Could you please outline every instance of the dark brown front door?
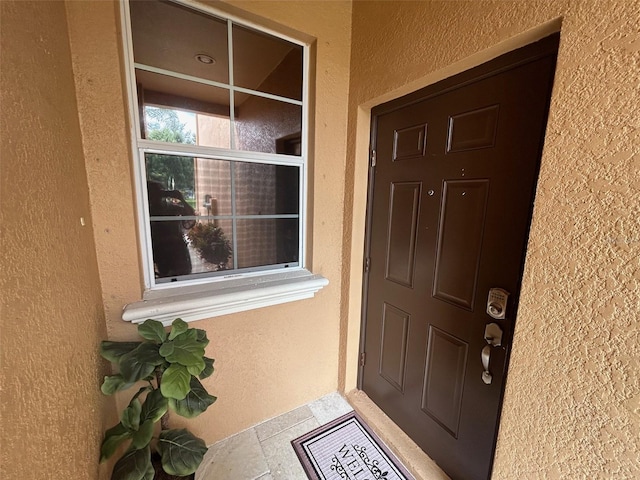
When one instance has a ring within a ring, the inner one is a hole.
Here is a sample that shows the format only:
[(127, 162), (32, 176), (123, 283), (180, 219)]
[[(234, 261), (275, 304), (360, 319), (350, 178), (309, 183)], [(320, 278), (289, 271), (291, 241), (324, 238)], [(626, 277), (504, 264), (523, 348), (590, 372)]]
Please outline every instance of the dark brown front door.
[[(490, 477), (511, 340), (516, 313), (559, 37), (555, 35), (436, 85), (376, 108), (373, 112), (372, 148), (375, 152), (375, 164), (372, 169), (367, 238), (368, 273), (365, 277), (364, 363), (360, 378), (362, 388), (452, 479), (485, 479)], [(504, 318), (494, 318), (487, 313), (488, 296), (494, 287), (509, 292)]]

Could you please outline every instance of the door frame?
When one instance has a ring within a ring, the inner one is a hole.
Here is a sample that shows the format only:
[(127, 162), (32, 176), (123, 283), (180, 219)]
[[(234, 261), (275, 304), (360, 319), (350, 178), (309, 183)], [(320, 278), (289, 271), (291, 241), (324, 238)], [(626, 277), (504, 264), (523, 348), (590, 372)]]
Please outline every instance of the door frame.
[[(361, 357), (364, 352), (366, 326), (368, 291), (369, 283), (368, 279), (367, 260), (370, 256), (372, 209), (372, 201), (375, 184), (375, 157), (377, 129), (377, 117), (451, 91), (531, 62), (549, 55), (549, 49), (557, 49), (559, 43), (560, 33), (556, 32), (535, 42), (523, 46), (450, 77), (375, 107), (371, 111), (369, 143), (369, 153), (365, 227), (365, 240), (363, 262), (363, 275), (361, 299), (360, 335), (359, 339), (357, 388), (361, 390), (362, 386), (364, 367)], [(546, 132), (545, 128), (540, 146), (540, 157), (541, 157)], [(506, 364), (508, 368), (511, 348), (507, 348)], [(516, 315), (509, 333), (512, 335), (517, 319)], [(515, 311), (517, 311), (519, 296), (515, 300)], [(548, 113), (551, 100), (551, 96), (546, 107)], [(507, 341), (511, 346), (511, 337)], [(528, 250), (528, 246), (525, 252), (525, 257)]]
[(561, 31), (563, 18), (558, 17), (503, 39), (488, 47), (434, 70), (425, 70), (424, 76), (413, 79), (405, 85), (391, 85), (388, 89), (377, 92), (371, 97), (359, 98), (356, 105), (352, 107), (355, 121), (350, 136), (353, 147), (353, 166), (349, 168), (351, 181), (348, 186), (352, 190), (351, 201), (351, 213), (348, 223), (344, 225), (348, 240), (342, 257), (348, 261), (348, 282), (344, 307), (345, 321), (341, 326), (340, 357), (338, 376), (338, 389), (345, 393), (361, 387), (359, 380), (360, 373), (359, 368), (360, 338), (362, 327), (363, 258), (367, 258), (364, 249), (365, 245), (369, 160), (369, 151), (371, 130), (371, 110), (382, 104), (429, 86), (485, 63), (497, 57)]
[[(371, 230), (373, 215), (373, 197), (375, 185), (376, 143), (377, 137), (378, 117), (415, 104), (510, 70), (548, 56), (553, 55), (555, 64), (559, 48), (560, 34), (556, 32), (534, 43), (529, 44), (490, 60), (480, 65), (401, 97), (382, 104), (372, 109), (370, 123), (368, 179), (365, 224), (364, 267), (362, 286), (357, 388), (363, 390), (365, 340), (367, 327), (367, 313), (369, 282), (369, 261), (371, 253)], [(493, 453), (489, 470), (492, 471), (501, 418), (509, 366), (513, 332), (517, 321), (518, 304), (522, 291), (522, 281), (527, 253), (538, 179), (546, 135), (546, 123), (540, 138), (535, 176), (536, 182), (533, 192), (533, 200), (528, 213), (529, 223), (526, 234), (526, 244), (519, 269), (520, 277), (518, 292), (513, 299), (513, 309), (516, 313), (510, 324), (506, 343), (504, 380), (500, 394), (496, 424), (496, 432), (491, 449)], [(545, 107), (547, 120), (553, 93), (550, 92)]]

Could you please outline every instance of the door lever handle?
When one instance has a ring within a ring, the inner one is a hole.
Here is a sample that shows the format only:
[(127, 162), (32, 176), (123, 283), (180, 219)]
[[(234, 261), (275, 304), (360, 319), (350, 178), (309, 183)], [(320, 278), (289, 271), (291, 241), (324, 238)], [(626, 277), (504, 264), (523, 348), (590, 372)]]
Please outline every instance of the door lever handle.
[(485, 384), (491, 384), (492, 380), (492, 375), (489, 370), (491, 350), (492, 346), (501, 346), (502, 340), (502, 330), (499, 325), (495, 323), (487, 324), (485, 328), (484, 338), (487, 343), (482, 350), (481, 355), (481, 359), (483, 367), (482, 379)]
[(486, 345), (482, 350), (481, 354), (481, 358), (483, 367), (482, 379), (485, 384), (491, 384), (492, 380), (492, 376), (489, 370), (490, 357), (491, 351), (491, 345)]

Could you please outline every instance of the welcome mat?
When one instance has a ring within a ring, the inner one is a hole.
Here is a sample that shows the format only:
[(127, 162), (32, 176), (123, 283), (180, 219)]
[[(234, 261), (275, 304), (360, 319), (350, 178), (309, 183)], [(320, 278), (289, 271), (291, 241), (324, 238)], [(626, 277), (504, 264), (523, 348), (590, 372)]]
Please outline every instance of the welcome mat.
[(398, 460), (355, 412), (351, 412), (296, 439), (291, 442), (302, 465), (310, 480), (416, 480), (407, 471)]

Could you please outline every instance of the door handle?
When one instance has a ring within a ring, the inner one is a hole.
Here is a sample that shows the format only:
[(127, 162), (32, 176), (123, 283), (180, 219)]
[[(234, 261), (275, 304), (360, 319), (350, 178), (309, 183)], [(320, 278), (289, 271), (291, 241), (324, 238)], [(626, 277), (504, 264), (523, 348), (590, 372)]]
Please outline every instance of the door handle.
[(501, 346), (502, 337), (503, 331), (497, 323), (486, 324), (484, 338), (487, 343), (483, 348), (481, 354), (481, 359), (483, 368), (482, 379), (485, 384), (491, 384), (492, 380), (492, 375), (489, 370), (492, 345), (496, 347)]
[(491, 347), (490, 345), (486, 345), (482, 350), (481, 357), (483, 368), (482, 379), (485, 384), (491, 384), (492, 380), (492, 376), (489, 370)]

